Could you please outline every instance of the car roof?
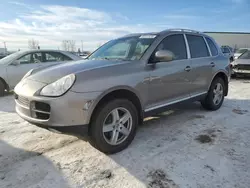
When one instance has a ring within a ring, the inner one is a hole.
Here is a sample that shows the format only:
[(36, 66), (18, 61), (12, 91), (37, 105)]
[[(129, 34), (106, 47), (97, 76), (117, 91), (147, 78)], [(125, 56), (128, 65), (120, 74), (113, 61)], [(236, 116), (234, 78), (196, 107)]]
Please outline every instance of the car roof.
[(31, 50), (22, 50), (21, 52), (29, 53), (36, 52), (49, 52), (47, 51), (52, 52), (58, 52), (71, 53), (69, 52), (60, 50), (46, 49), (33, 49)]
[(154, 32), (140, 33), (132, 33), (124, 36), (124, 38), (127, 37), (139, 36), (144, 35), (165, 35), (171, 33), (179, 33), (183, 34), (183, 33), (187, 34), (191, 34), (200, 35), (206, 37), (211, 38), (210, 36), (202, 32), (201, 32), (194, 30), (178, 28), (176, 29), (169, 29), (158, 32)]

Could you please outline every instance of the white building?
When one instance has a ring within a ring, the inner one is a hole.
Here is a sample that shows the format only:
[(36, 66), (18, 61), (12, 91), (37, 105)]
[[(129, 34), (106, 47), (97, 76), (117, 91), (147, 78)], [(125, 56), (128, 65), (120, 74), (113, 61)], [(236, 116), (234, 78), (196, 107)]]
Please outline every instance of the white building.
[(217, 42), (218, 44), (222, 46), (223, 45), (227, 45), (235, 49), (242, 48), (250, 48), (250, 33), (238, 32), (203, 32), (210, 36), (214, 38)]

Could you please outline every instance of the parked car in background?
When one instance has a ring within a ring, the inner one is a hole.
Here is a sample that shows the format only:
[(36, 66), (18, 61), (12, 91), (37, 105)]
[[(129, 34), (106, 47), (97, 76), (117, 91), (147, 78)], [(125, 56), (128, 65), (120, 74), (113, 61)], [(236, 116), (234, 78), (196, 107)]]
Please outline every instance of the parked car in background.
[(80, 53), (79, 56), (84, 59), (88, 57), (88, 56), (92, 53), (88, 51), (84, 51)]
[(220, 108), (228, 91), (229, 69), (229, 61), (222, 53), (215, 41), (210, 37), (200, 32), (180, 29), (175, 29), (154, 33), (131, 34), (108, 42), (95, 51), (85, 60), (50, 67), (27, 75), (15, 88), (16, 111), (21, 117), (29, 122), (49, 130), (89, 136), (91, 144), (102, 152), (113, 153), (121, 151), (131, 143), (136, 133), (138, 124), (142, 123), (145, 117), (164, 111), (176, 104), (193, 101), (200, 101), (204, 108), (210, 110), (216, 110)]
[(230, 62), (233, 62), (234, 60), (234, 56), (233, 49), (231, 47), (227, 46), (221, 46), (222, 53), (228, 58), (229, 58)]
[(235, 61), (231, 63), (232, 73), (233, 76), (245, 75), (247, 75), (245, 74), (250, 75), (250, 50), (248, 50), (246, 51), (238, 57)]
[(28, 51), (21, 51), (17, 52), (5, 57), (0, 60), (0, 96), (3, 96), (5, 90), (9, 90), (13, 89), (16, 85), (29, 70), (45, 66), (51, 66), (60, 63), (76, 60), (80, 60), (81, 58), (71, 53), (63, 51), (53, 50), (30, 50)]
[(236, 51), (234, 54), (234, 59), (236, 59), (241, 55), (248, 50), (250, 50), (250, 48), (240, 48), (237, 50)]

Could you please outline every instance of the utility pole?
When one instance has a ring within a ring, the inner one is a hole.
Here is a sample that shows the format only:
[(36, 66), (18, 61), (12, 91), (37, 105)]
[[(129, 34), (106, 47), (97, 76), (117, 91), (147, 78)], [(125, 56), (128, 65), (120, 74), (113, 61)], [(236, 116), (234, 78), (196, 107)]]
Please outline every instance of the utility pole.
[(82, 53), (83, 51), (83, 41), (81, 39), (81, 43)]

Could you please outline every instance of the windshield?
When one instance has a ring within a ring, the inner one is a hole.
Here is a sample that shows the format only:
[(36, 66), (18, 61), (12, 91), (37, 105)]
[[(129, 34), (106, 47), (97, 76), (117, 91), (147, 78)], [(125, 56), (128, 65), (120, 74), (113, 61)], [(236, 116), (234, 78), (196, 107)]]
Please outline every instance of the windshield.
[(155, 39), (156, 35), (140, 35), (142, 36), (137, 36), (122, 38), (114, 40), (112, 40), (105, 44), (88, 57), (88, 59), (94, 60), (95, 59), (117, 60), (126, 60), (130, 61), (135, 60), (139, 60), (145, 52)]
[(248, 50), (246, 49), (239, 49), (235, 52), (238, 53), (243, 53)]
[(244, 51), (246, 52), (242, 54), (239, 58), (240, 59), (250, 59), (250, 51), (248, 50), (246, 51)]
[(16, 58), (21, 54), (24, 52), (17, 52), (12, 54), (11, 54), (1, 59), (0, 60), (0, 64), (4, 64), (8, 63)]

